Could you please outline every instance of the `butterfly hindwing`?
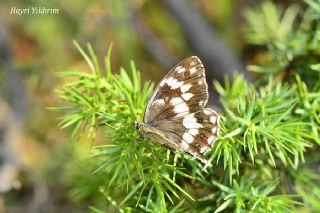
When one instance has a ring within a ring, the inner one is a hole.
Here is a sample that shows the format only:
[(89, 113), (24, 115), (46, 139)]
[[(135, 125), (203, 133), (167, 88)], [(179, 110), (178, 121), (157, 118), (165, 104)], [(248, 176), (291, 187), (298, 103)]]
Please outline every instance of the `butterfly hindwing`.
[(202, 161), (206, 161), (200, 156), (204, 153), (212, 146), (213, 142), (217, 139), (218, 135), (219, 127), (219, 118), (216, 112), (208, 108), (202, 110), (195, 113), (191, 113), (182, 117), (178, 118), (174, 118), (166, 121), (162, 121), (162, 122), (158, 124), (157, 128), (163, 132), (169, 132), (176, 135), (176, 141), (182, 151), (186, 152), (196, 157)]

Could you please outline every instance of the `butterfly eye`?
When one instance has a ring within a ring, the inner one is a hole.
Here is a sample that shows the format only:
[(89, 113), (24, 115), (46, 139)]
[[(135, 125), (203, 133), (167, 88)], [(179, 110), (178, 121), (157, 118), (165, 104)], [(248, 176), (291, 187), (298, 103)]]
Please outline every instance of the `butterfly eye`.
[(135, 126), (134, 126), (136, 130), (139, 130), (141, 126), (141, 123), (135, 122)]

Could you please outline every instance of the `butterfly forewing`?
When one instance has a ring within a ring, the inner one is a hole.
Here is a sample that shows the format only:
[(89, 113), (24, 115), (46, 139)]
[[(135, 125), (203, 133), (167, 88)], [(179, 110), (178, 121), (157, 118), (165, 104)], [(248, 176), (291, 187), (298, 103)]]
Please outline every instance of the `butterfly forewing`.
[[(206, 105), (208, 98), (207, 88), (208, 88), (205, 78), (204, 68), (199, 58), (194, 56), (184, 60), (177, 65), (166, 75), (158, 85), (149, 101), (145, 111), (144, 122), (149, 123), (159, 120), (168, 118), (167, 115), (173, 115), (181, 113), (183, 114), (190, 111), (199, 111)], [(185, 106), (188, 105), (188, 108)]]
[(164, 77), (155, 90), (148, 103), (145, 111), (144, 120), (144, 127), (140, 129), (150, 140), (168, 147), (175, 150), (190, 154), (204, 163), (208, 163), (201, 155), (209, 149), (217, 138), (219, 127), (219, 118), (216, 112), (210, 109), (204, 108), (208, 99), (208, 87), (205, 78), (205, 70), (199, 58), (194, 55), (184, 60), (177, 65)]

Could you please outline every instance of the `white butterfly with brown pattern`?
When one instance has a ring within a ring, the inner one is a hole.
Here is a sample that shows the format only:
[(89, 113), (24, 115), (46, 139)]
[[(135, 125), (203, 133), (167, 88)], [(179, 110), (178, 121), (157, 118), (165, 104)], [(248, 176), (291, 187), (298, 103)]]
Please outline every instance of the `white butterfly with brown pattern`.
[(213, 142), (217, 139), (219, 130), (219, 117), (216, 112), (209, 108), (204, 108), (208, 100), (208, 86), (205, 77), (205, 70), (203, 64), (197, 56), (193, 56), (184, 60), (174, 67), (162, 80), (154, 91), (146, 107), (144, 115), (144, 123), (136, 123), (135, 128), (141, 132), (151, 141), (165, 146), (177, 151), (188, 154), (195, 157), (203, 163), (207, 165), (208, 161), (201, 156), (212, 146)]

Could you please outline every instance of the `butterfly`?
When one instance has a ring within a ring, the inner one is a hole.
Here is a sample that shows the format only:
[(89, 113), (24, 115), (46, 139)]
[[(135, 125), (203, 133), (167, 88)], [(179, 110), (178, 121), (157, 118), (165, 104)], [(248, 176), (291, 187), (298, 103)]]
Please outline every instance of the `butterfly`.
[(173, 68), (168, 73), (160, 82), (154, 91), (145, 109), (144, 116), (144, 123), (135, 123), (135, 128), (143, 134), (147, 139), (176, 151), (191, 155), (201, 161), (202, 163), (206, 164), (209, 162), (202, 156), (212, 145), (214, 141), (218, 138), (219, 126), (219, 116), (215, 111), (209, 108), (205, 108), (208, 100), (208, 86), (205, 77), (205, 70), (203, 64), (197, 56), (192, 56), (182, 61)]

